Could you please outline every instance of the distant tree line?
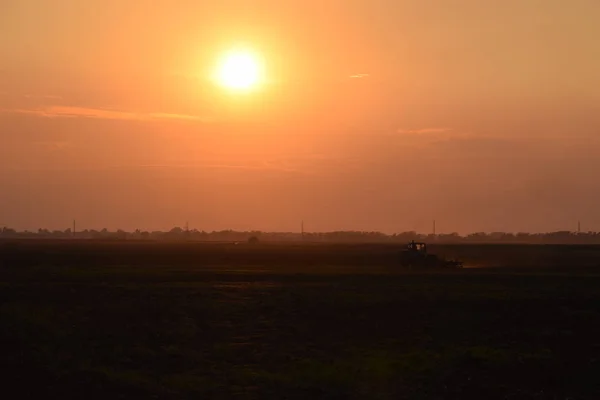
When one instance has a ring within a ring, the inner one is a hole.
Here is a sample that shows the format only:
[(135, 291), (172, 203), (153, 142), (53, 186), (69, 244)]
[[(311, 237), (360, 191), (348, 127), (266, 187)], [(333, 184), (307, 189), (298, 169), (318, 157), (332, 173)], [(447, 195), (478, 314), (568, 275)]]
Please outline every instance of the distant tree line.
[(35, 231), (19, 231), (4, 226), (0, 231), (0, 238), (65, 239), (129, 240), (177, 240), (243, 242), (254, 236), (262, 242), (289, 242), (296, 241), (319, 242), (374, 243), (383, 243), (387, 242), (404, 243), (413, 240), (434, 243), (502, 243), (535, 244), (600, 244), (600, 232), (580, 232), (562, 231), (543, 233), (534, 233), (478, 232), (462, 236), (457, 233), (443, 234), (422, 234), (412, 231), (397, 233), (389, 235), (380, 232), (358, 231), (338, 231), (317, 233), (313, 232), (281, 232), (239, 231), (227, 230), (206, 232), (195, 229), (188, 230), (176, 227), (168, 231), (147, 231), (137, 230), (130, 232), (122, 230), (110, 231), (106, 229), (98, 230), (84, 230), (73, 232), (70, 228), (63, 231), (42, 229)]

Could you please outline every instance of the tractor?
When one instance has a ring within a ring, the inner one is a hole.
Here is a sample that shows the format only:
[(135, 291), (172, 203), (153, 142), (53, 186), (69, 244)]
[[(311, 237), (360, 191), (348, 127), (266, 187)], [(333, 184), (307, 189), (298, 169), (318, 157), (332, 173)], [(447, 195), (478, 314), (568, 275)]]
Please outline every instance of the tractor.
[(427, 251), (427, 244), (420, 242), (416, 242), (413, 240), (408, 244), (406, 249), (402, 250), (400, 254), (400, 262), (401, 266), (406, 267), (431, 268), (462, 268), (463, 266), (462, 261), (443, 259), (433, 254), (429, 254)]

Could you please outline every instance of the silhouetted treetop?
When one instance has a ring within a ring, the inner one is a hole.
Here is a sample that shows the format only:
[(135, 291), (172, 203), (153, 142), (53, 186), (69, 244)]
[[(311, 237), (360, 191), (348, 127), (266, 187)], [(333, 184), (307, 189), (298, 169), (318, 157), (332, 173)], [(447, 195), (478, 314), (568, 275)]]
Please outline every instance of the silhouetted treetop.
[(168, 231), (144, 231), (139, 229), (129, 232), (122, 229), (111, 231), (105, 228), (100, 230), (86, 229), (73, 233), (70, 228), (51, 231), (47, 229), (41, 228), (34, 232), (28, 231), (18, 231), (9, 227), (2, 227), (0, 231), (0, 238), (77, 239), (143, 240), (174, 240), (238, 242), (286, 242), (295, 241), (324, 242), (371, 243), (405, 243), (412, 240), (439, 243), (512, 243), (535, 244), (600, 244), (600, 232), (580, 232), (562, 231), (542, 233), (476, 232), (462, 236), (457, 233), (441, 234), (422, 234), (412, 231), (389, 234), (372, 231), (344, 231), (322, 232), (295, 232), (273, 232), (225, 230), (208, 232), (196, 229), (189, 230), (175, 227)]

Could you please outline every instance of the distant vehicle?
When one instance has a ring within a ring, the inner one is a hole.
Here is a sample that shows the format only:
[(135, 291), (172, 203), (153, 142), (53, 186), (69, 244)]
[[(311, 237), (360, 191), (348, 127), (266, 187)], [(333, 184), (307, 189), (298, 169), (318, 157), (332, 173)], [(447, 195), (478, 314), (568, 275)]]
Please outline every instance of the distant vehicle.
[(400, 264), (404, 267), (431, 268), (463, 268), (463, 262), (456, 260), (447, 260), (427, 252), (427, 246), (425, 243), (412, 241), (406, 246), (408, 247), (400, 252)]

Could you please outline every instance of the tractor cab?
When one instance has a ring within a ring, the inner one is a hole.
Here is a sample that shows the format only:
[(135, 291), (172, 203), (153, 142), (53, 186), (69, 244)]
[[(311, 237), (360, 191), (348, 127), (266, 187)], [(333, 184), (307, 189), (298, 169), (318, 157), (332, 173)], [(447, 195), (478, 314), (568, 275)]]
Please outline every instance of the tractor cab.
[(424, 243), (420, 242), (416, 242), (413, 240), (408, 244), (407, 249), (412, 252), (416, 252), (424, 255), (427, 254), (427, 245)]

